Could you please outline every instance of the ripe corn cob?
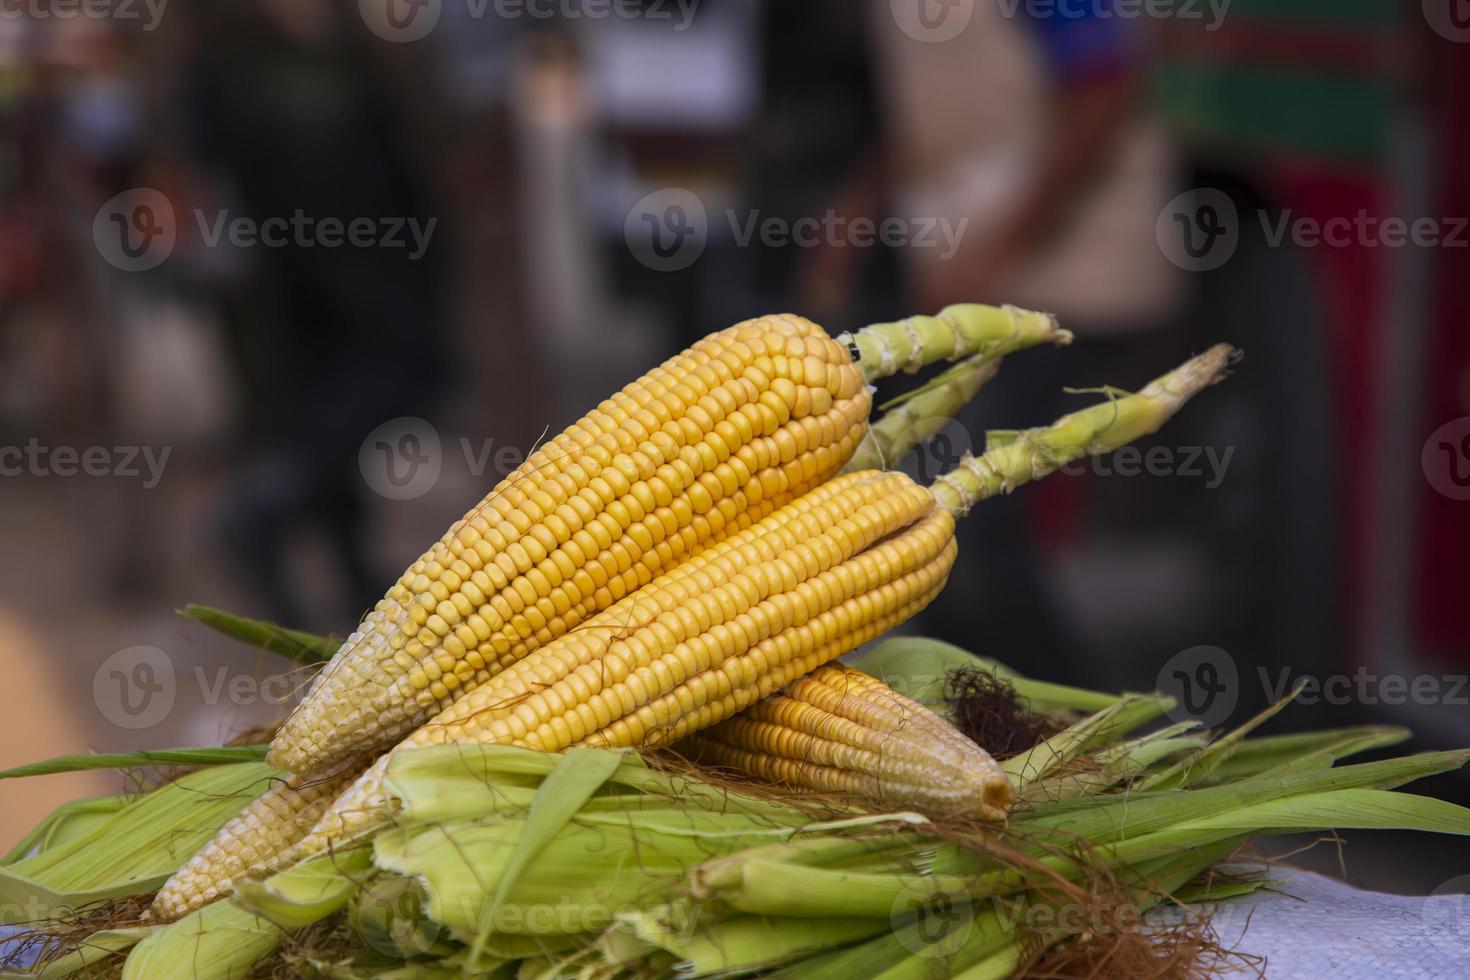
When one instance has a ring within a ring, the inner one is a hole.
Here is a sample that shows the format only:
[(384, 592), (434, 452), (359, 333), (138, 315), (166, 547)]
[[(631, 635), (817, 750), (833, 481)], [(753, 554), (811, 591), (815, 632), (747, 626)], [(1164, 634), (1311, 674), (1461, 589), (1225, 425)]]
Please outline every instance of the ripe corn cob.
[[(1220, 380), (1234, 352), (1222, 344), (1134, 395), (1122, 396), (1065, 417), (1051, 427), (1011, 434), (982, 457), (969, 456), (927, 489), (901, 474), (867, 472), (844, 475), (677, 569), (581, 629), (532, 654), (458, 701), (403, 742), (404, 746), (462, 742), (513, 744), (553, 752), (572, 746), (661, 746), (717, 723), (914, 615), (938, 593), (955, 558), (954, 520), (980, 500), (1046, 474), (1086, 453), (1104, 453), (1153, 431), (1199, 390)], [(392, 812), (383, 781), (391, 754), (380, 759), (338, 800), (300, 847), (308, 854), (350, 839)]]
[(231, 892), (234, 879), (262, 873), (292, 864), (292, 851), (305, 833), (317, 822), (342, 791), (361, 773), (361, 767), (314, 778), (297, 775), (272, 783), (265, 793), (222, 827), (217, 836), (171, 876), (158, 893), (149, 909), (149, 918), (170, 922)]
[(871, 398), (864, 381), (937, 360), (978, 355), (993, 358), (1029, 345), (1070, 339), (1047, 315), (968, 305), (861, 331), (847, 348), (801, 317), (782, 315), (751, 320), (712, 335), (622, 390), (532, 455), (405, 572), (335, 655), (272, 743), (270, 762), (294, 772), (316, 771), (391, 744), (472, 688), (636, 590), (702, 547), (745, 528), (838, 472), (864, 437)]
[(926, 707), (895, 692), (876, 678), (839, 664), (828, 664), (736, 715), (680, 742), (677, 749), (703, 764), (732, 769), (791, 789), (843, 794), (883, 808), (914, 808), (929, 814), (971, 817), (995, 822), (1004, 821), (1012, 801), (1012, 787), (1004, 771), (988, 753)]

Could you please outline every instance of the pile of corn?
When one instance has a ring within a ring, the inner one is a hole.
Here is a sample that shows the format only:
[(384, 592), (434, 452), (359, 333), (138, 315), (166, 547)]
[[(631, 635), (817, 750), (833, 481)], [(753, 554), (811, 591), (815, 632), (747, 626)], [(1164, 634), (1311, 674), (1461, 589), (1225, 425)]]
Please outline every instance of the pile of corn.
[[(1403, 737), (1378, 728), (1285, 740), (1249, 739), (1249, 727), (1213, 740), (1180, 724), (1140, 733), (1169, 707), (1160, 696), (1111, 697), (1008, 677), (1028, 709), (1054, 718), (1059, 733), (999, 762), (942, 718), (949, 706), (930, 681), (952, 670), (1001, 668), (915, 641), (888, 641), (856, 669), (833, 662), (916, 614), (942, 589), (956, 554), (955, 523), (983, 499), (1153, 432), (1195, 394), (1222, 378), (1234, 352), (1218, 346), (1134, 393), (1117, 391), (1045, 428), (990, 434), (985, 449), (926, 487), (883, 467), (926, 439), (994, 374), (1002, 355), (1068, 338), (1048, 316), (1007, 308), (963, 306), (838, 338), (797, 316), (762, 317), (717, 333), (622, 390), (534, 454), (414, 563), (342, 645), (202, 611), (210, 624), (304, 662), (330, 659), (268, 746), (60, 760), (32, 771), (149, 762), (203, 767), (138, 798), (88, 801), (58, 811), (0, 865), (0, 919), (37, 929), (21, 950), (46, 977), (121, 970), (122, 977), (243, 977), (260, 968), (323, 976), (701, 976), (768, 971), (801, 976), (1009, 976), (1038, 952), (1083, 941), (1074, 931), (1017, 916), (1086, 896), (1102, 870), (1126, 905), (1210, 896), (1201, 876), (1254, 833), (1360, 826), (1470, 833), (1467, 811), (1387, 790), (1465, 761), (1453, 753), (1338, 768), (1337, 759)], [(871, 381), (944, 360), (957, 364), (870, 426)], [(655, 750), (693, 764), (649, 764)]]

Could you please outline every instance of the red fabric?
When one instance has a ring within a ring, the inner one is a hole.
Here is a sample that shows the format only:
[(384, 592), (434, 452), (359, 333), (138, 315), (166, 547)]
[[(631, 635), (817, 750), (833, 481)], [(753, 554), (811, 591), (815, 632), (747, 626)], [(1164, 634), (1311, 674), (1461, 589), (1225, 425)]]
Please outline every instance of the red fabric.
[[(1334, 439), (1336, 455), (1343, 465), (1336, 484), (1341, 490), (1340, 538), (1345, 552), (1345, 610), (1349, 610), (1348, 637), (1361, 638), (1365, 632), (1359, 613), (1371, 608), (1367, 595), (1371, 522), (1375, 520), (1376, 468), (1367, 447), (1377, 446), (1379, 407), (1382, 396), (1378, 383), (1387, 279), (1393, 250), (1356, 240), (1346, 246), (1320, 246), (1303, 251), (1314, 272), (1327, 327), (1328, 353), (1334, 376), (1336, 430), (1323, 436)], [(1383, 177), (1333, 172), (1304, 164), (1279, 163), (1270, 177), (1277, 201), (1297, 219), (1311, 219), (1319, 223), (1364, 212), (1381, 220), (1390, 210)], [(1356, 663), (1362, 651), (1351, 645), (1344, 653)]]
[[(1422, 647), (1460, 665), (1470, 664), (1470, 501), (1454, 500), (1436, 491), (1424, 479), (1416, 501), (1419, 511), (1417, 580), (1412, 585), (1415, 602), (1415, 641)], [(1426, 347), (1421, 441), (1446, 422), (1470, 415), (1470, 248), (1440, 248), (1434, 251), (1433, 318)], [(1439, 138), (1444, 151), (1437, 165), (1441, 181), (1436, 212), (1448, 216), (1470, 216), (1470, 128), (1464, 125), (1463, 108), (1470, 97), (1470, 46), (1450, 44), (1446, 53), (1449, 80), (1447, 96), (1442, 103)]]

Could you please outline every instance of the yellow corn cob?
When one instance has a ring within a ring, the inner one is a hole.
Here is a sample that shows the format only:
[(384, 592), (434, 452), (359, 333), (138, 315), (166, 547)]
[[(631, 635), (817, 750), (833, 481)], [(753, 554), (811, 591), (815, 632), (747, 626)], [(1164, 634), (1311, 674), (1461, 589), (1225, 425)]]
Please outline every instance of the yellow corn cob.
[(780, 315), (751, 320), (716, 333), (627, 387), (536, 452), (408, 569), (343, 645), (271, 744), (270, 762), (294, 772), (315, 771), (391, 744), (471, 689), (639, 588), (705, 545), (747, 527), (839, 471), (865, 436), (870, 399), (865, 380), (937, 360), (975, 355), (995, 357), (1032, 344), (1068, 340), (1049, 316), (1011, 309), (959, 305), (940, 314), (867, 328), (846, 347), (800, 316)]
[(172, 875), (157, 894), (148, 913), (150, 918), (170, 922), (232, 891), (232, 883), (237, 878), (265, 873), (292, 863), (294, 846), (311, 829), (342, 791), (362, 772), (360, 767), (332, 775), (309, 777), (294, 775), (276, 782), (261, 796), (223, 826), (214, 839)]
[(1003, 770), (985, 751), (933, 712), (865, 673), (831, 663), (796, 681), (783, 691), (679, 743), (678, 750), (704, 764), (732, 769), (793, 789), (842, 794), (885, 808), (912, 808), (930, 814), (1004, 821), (1012, 800), (1011, 785)]
[[(1121, 396), (1066, 417), (1051, 427), (1012, 434), (980, 458), (968, 456), (930, 490), (901, 474), (867, 472), (844, 475), (726, 542), (689, 561), (579, 630), (542, 648), (459, 700), (403, 742), (404, 746), (456, 742), (512, 744), (553, 752), (572, 746), (660, 746), (719, 722), (915, 614), (937, 594), (955, 558), (954, 520), (981, 499), (1048, 473), (1086, 453), (1105, 452), (1153, 431), (1197, 391), (1221, 378), (1233, 352), (1221, 345), (1131, 396)], [(385, 755), (348, 789), (301, 845), (305, 854), (342, 842), (382, 820), (390, 804), (383, 784), (389, 757)]]

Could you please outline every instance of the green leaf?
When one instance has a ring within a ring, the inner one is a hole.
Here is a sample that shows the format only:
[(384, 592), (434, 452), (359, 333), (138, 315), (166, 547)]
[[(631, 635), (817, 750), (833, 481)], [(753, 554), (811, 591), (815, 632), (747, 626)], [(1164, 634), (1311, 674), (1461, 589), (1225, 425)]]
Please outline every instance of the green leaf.
[(121, 980), (245, 980), (259, 961), (276, 951), (286, 934), (272, 923), (228, 901), (219, 901), (206, 906), (146, 937), (133, 948), (124, 964)]
[(1017, 789), (1021, 789), (1050, 775), (1088, 751), (1158, 717), (1172, 706), (1172, 699), (1156, 695), (1133, 695), (1089, 716), (1022, 753), (1002, 762), (1001, 766)]
[(321, 855), (309, 859), (260, 881), (242, 879), (235, 884), (238, 901), (250, 911), (266, 918), (284, 929), (298, 929), (314, 923), (342, 909), (360, 891), (365, 873), (371, 866), (371, 851), (366, 846), (347, 851)]
[(1259, 834), (1322, 831), (1333, 829), (1405, 830), (1470, 836), (1470, 809), (1433, 798), (1375, 789), (1346, 789), (1268, 801), (1208, 816), (1182, 824), (1181, 829), (1213, 828)]
[(1188, 785), (1207, 774), (1231, 756), (1249, 733), (1277, 714), (1298, 697), (1307, 682), (1304, 677), (1289, 694), (1264, 710), (1225, 736), (1216, 740), (1198, 753), (1180, 761), (1162, 772), (1141, 781), (1137, 788), (1144, 791), (1180, 788)]
[(526, 822), (489, 905), (482, 913), (477, 935), (470, 949), (468, 961), (471, 966), (477, 964), (493, 927), (496, 914), (529, 865), (562, 830), (623, 763), (627, 752), (590, 749), (570, 749), (558, 762), (542, 783), (532, 802)]
[(264, 761), (268, 745), (252, 745), (211, 748), (193, 748), (145, 750), (126, 753), (65, 755), (0, 771), (0, 779), (19, 778), (89, 770), (163, 766), (205, 766)]
[(1110, 804), (1061, 809), (1022, 821), (1011, 821), (1016, 844), (1030, 838), (1050, 844), (1069, 843), (1079, 838), (1099, 843), (1143, 835), (1267, 801), (1301, 795), (1362, 788), (1390, 789), (1433, 774), (1460, 769), (1470, 757), (1470, 751), (1426, 753), (1409, 757), (1257, 779), (1215, 787), (1127, 795)]
[(221, 826), (262, 793), (280, 772), (259, 762), (210, 768), (194, 772), (136, 799), (87, 832), (0, 869), (0, 920), (8, 924), (39, 919), (98, 900), (151, 892), (211, 838)]
[(899, 692), (942, 714), (950, 711), (945, 689), (949, 675), (958, 669), (975, 669), (987, 672), (1009, 683), (1031, 710), (1046, 713), (1061, 711), (1098, 711), (1118, 702), (1120, 697), (1027, 678), (995, 661), (977, 655), (955, 645), (924, 637), (899, 636), (885, 640), (858, 654), (845, 658), (849, 665), (879, 678)]
[(660, 910), (634, 913), (621, 917), (642, 941), (671, 953), (680, 961), (675, 968), (679, 976), (753, 972), (829, 949), (868, 939), (890, 927), (886, 921), (845, 917), (819, 918), (768, 918), (739, 915), (695, 928), (673, 928), (668, 915)]
[(276, 654), (294, 662), (308, 666), (329, 661), (341, 645), (341, 640), (286, 628), (269, 623), (237, 616), (211, 607), (189, 604), (178, 613), (214, 630), (248, 645)]
[(10, 865), (32, 853), (42, 851), (92, 829), (102, 820), (126, 806), (131, 801), (123, 795), (76, 800), (62, 804), (20, 840), (0, 862), (0, 866)]

